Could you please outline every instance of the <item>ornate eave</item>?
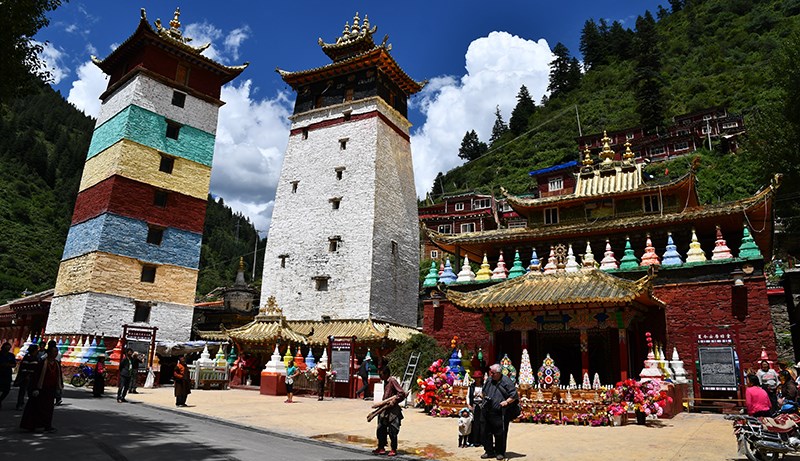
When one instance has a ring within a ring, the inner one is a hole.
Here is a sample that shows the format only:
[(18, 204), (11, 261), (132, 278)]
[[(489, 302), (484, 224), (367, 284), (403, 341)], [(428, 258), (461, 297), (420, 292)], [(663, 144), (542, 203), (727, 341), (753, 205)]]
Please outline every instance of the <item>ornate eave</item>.
[[(189, 62), (212, 71), (223, 77), (221, 82), (226, 83), (237, 77), (250, 63), (246, 63), (236, 66), (226, 66), (200, 54), (211, 45), (207, 44), (196, 47), (187, 44), (191, 39), (182, 37), (178, 29), (180, 22), (168, 29), (160, 27), (160, 20), (156, 22), (157, 28), (153, 29), (147, 21), (145, 10), (142, 8), (140, 21), (134, 33), (130, 36), (104, 59), (99, 59), (95, 56), (91, 56), (91, 61), (107, 74), (111, 74), (114, 67), (120, 64), (132, 50), (144, 45), (156, 46), (176, 55)], [(180, 13), (176, 11), (176, 15)]]
[(643, 307), (652, 307), (663, 308), (665, 303), (652, 295), (652, 275), (647, 275), (637, 280), (632, 281), (613, 276), (597, 269), (592, 269), (587, 271), (569, 272), (560, 271), (552, 274), (542, 274), (533, 272), (495, 285), (469, 292), (461, 292), (450, 289), (446, 291), (446, 297), (461, 310), (485, 312), (534, 311), (591, 308), (620, 308), (632, 305)]
[[(377, 26), (370, 27), (368, 16), (364, 16), (363, 24), (359, 24), (361, 20), (357, 12), (353, 19), (353, 23), (352, 27), (346, 22), (342, 35), (338, 37), (335, 43), (326, 43), (319, 37), (318, 42), (325, 53), (334, 61), (338, 61), (357, 54), (370, 50), (376, 46), (372, 37), (377, 30)], [(387, 35), (383, 41), (382, 46), (384, 46), (389, 37)]]

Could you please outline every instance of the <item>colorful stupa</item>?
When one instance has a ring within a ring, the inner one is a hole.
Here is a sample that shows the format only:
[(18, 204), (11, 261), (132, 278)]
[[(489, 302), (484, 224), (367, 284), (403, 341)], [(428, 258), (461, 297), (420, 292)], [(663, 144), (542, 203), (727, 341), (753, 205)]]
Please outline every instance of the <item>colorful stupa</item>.
[(692, 235), (690, 244), (686, 259), (686, 263), (694, 263), (703, 262), (707, 260), (704, 252), (702, 249), (697, 237), (694, 228), (692, 231)]
[(481, 265), (479, 270), (476, 275), (475, 280), (480, 281), (491, 280), (492, 272), (487, 257), (486, 253), (484, 253), (483, 261)]
[(597, 263), (592, 252), (591, 245), (589, 241), (587, 241), (586, 249), (582, 261), (582, 268), (585, 270), (592, 270), (597, 267)]
[(549, 258), (548, 257), (548, 262), (544, 267), (544, 274), (550, 274), (555, 273), (557, 269), (555, 250), (553, 246), (551, 246)]
[(716, 236), (715, 247), (712, 252), (712, 260), (716, 260), (733, 259), (730, 249), (727, 245), (726, 241), (723, 237), (720, 226), (716, 226)]
[(611, 270), (619, 268), (618, 262), (615, 257), (613, 250), (611, 248), (610, 242), (607, 238), (606, 242), (606, 246), (603, 258), (600, 263), (600, 270)]
[(626, 237), (626, 241), (623, 258), (620, 261), (619, 269), (623, 270), (636, 268), (640, 265), (638, 261), (631, 246), (629, 237)]
[(288, 368), (291, 362), (293, 362), (294, 358), (291, 351), (291, 346), (287, 345), (285, 354), (284, 354), (283, 358), (283, 362), (285, 367)]
[(469, 260), (467, 255), (465, 255), (464, 260), (461, 271), (459, 272), (457, 277), (456, 282), (471, 282), (476, 279), (476, 275), (472, 270), (470, 265)]
[(748, 226), (746, 224), (744, 225), (742, 241), (739, 250), (738, 257), (743, 259), (748, 258), (760, 258), (761, 254), (750, 233)]
[(521, 386), (532, 386), (534, 383), (534, 377), (530, 360), (530, 357), (527, 349), (523, 349), (520, 366), (519, 373), (519, 379), (518, 381)]
[(653, 246), (649, 233), (646, 239), (646, 244), (643, 256), (642, 255), (640, 266), (660, 265), (661, 264), (657, 254)]
[(447, 258), (445, 264), (444, 269), (439, 278), (439, 282), (448, 285), (456, 281), (457, 277), (455, 273), (453, 272), (451, 264), (449, 258)]
[(676, 245), (674, 243), (671, 232), (668, 235), (667, 243), (665, 252), (662, 259), (662, 266), (678, 266), (684, 264), (680, 254), (678, 253)]
[(555, 365), (553, 360), (548, 353), (543, 361), (541, 366), (538, 371), (538, 383), (540, 387), (549, 387), (554, 386), (558, 387), (560, 383), (560, 370)]
[(528, 271), (533, 271), (537, 273), (540, 273), (542, 269), (541, 264), (536, 251), (535, 247), (533, 248), (532, 249), (532, 254), (528, 269)]
[(511, 279), (518, 277), (525, 274), (527, 272), (523, 266), (520, 257), (518, 249), (515, 253), (515, 256), (511, 270), (509, 271), (508, 278)]
[(438, 273), (435, 261), (432, 261), (430, 269), (423, 282), (423, 287), (427, 288), (428, 287), (435, 287), (438, 282)]
[(492, 274), (491, 279), (495, 280), (499, 280), (506, 279), (508, 271), (505, 265), (504, 258), (501, 250), (500, 253), (497, 265)]
[(512, 382), (516, 383), (517, 377), (517, 371), (506, 353), (503, 358), (500, 362), (501, 370), (502, 374), (508, 376)]
[(569, 244), (568, 249), (567, 257), (567, 261), (565, 267), (565, 272), (579, 272), (580, 266), (577, 261), (574, 255), (573, 249), (571, 244)]
[(306, 356), (305, 361), (307, 369), (313, 369), (316, 365), (315, 360), (310, 347), (308, 353)]

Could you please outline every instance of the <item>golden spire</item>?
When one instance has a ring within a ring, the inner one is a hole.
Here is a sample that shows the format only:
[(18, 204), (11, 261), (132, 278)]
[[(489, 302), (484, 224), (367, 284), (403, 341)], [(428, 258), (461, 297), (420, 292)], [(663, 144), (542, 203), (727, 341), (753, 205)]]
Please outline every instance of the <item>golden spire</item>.
[(178, 6), (175, 11), (173, 19), (170, 22), (171, 29), (177, 31), (181, 26), (181, 24), (179, 20), (180, 13), (180, 9)]
[(240, 257), (239, 266), (239, 271), (242, 272), (244, 271), (244, 262), (243, 257)]
[(360, 30), (359, 21), (359, 14), (357, 11), (353, 19), (353, 25), (351, 29), (352, 33), (357, 34), (358, 34)]
[(584, 157), (581, 163), (585, 166), (590, 166), (594, 163), (590, 156), (591, 153), (589, 148), (588, 145), (585, 148), (584, 153)]
[(601, 140), (603, 143), (603, 149), (599, 155), (602, 160), (602, 163), (605, 164), (611, 163), (615, 154), (610, 147), (610, 143), (611, 139), (607, 135), (607, 133), (604, 129), (604, 136)]
[(624, 145), (626, 149), (622, 159), (630, 161), (635, 157), (634, 153), (630, 150), (631, 144), (628, 140)]

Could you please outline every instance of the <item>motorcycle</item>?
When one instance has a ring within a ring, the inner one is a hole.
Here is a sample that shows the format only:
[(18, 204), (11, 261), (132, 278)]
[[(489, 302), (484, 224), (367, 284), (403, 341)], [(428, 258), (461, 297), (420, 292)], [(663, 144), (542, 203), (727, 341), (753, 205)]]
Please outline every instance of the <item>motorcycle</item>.
[(726, 415), (725, 419), (733, 421), (734, 434), (737, 440), (739, 453), (745, 456), (751, 461), (769, 461), (781, 459), (787, 454), (800, 455), (800, 414), (797, 413), (798, 405), (793, 402), (787, 402), (774, 417), (756, 417), (745, 415)]
[(75, 387), (82, 387), (85, 385), (92, 386), (94, 382), (95, 377), (95, 373), (93, 368), (88, 365), (89, 364), (84, 363), (79, 367), (79, 372), (73, 375), (70, 381), (70, 384)]

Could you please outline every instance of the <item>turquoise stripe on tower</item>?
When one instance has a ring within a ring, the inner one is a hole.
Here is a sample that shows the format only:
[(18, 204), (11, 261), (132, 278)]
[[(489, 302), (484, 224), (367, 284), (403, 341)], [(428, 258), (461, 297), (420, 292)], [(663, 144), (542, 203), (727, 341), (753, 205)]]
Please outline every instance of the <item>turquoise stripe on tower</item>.
[(215, 136), (211, 134), (188, 125), (181, 125), (177, 139), (166, 138), (167, 126), (167, 119), (163, 116), (134, 105), (130, 105), (95, 129), (86, 159), (91, 158), (109, 147), (124, 138), (175, 156), (184, 158), (211, 167), (213, 158)]
[(62, 259), (66, 260), (92, 252), (97, 251), (135, 258), (148, 263), (157, 264), (168, 264), (198, 270), (202, 238), (201, 234), (173, 228), (164, 228), (160, 244), (147, 243), (149, 227), (146, 222), (110, 213), (104, 213), (94, 218), (70, 227)]

